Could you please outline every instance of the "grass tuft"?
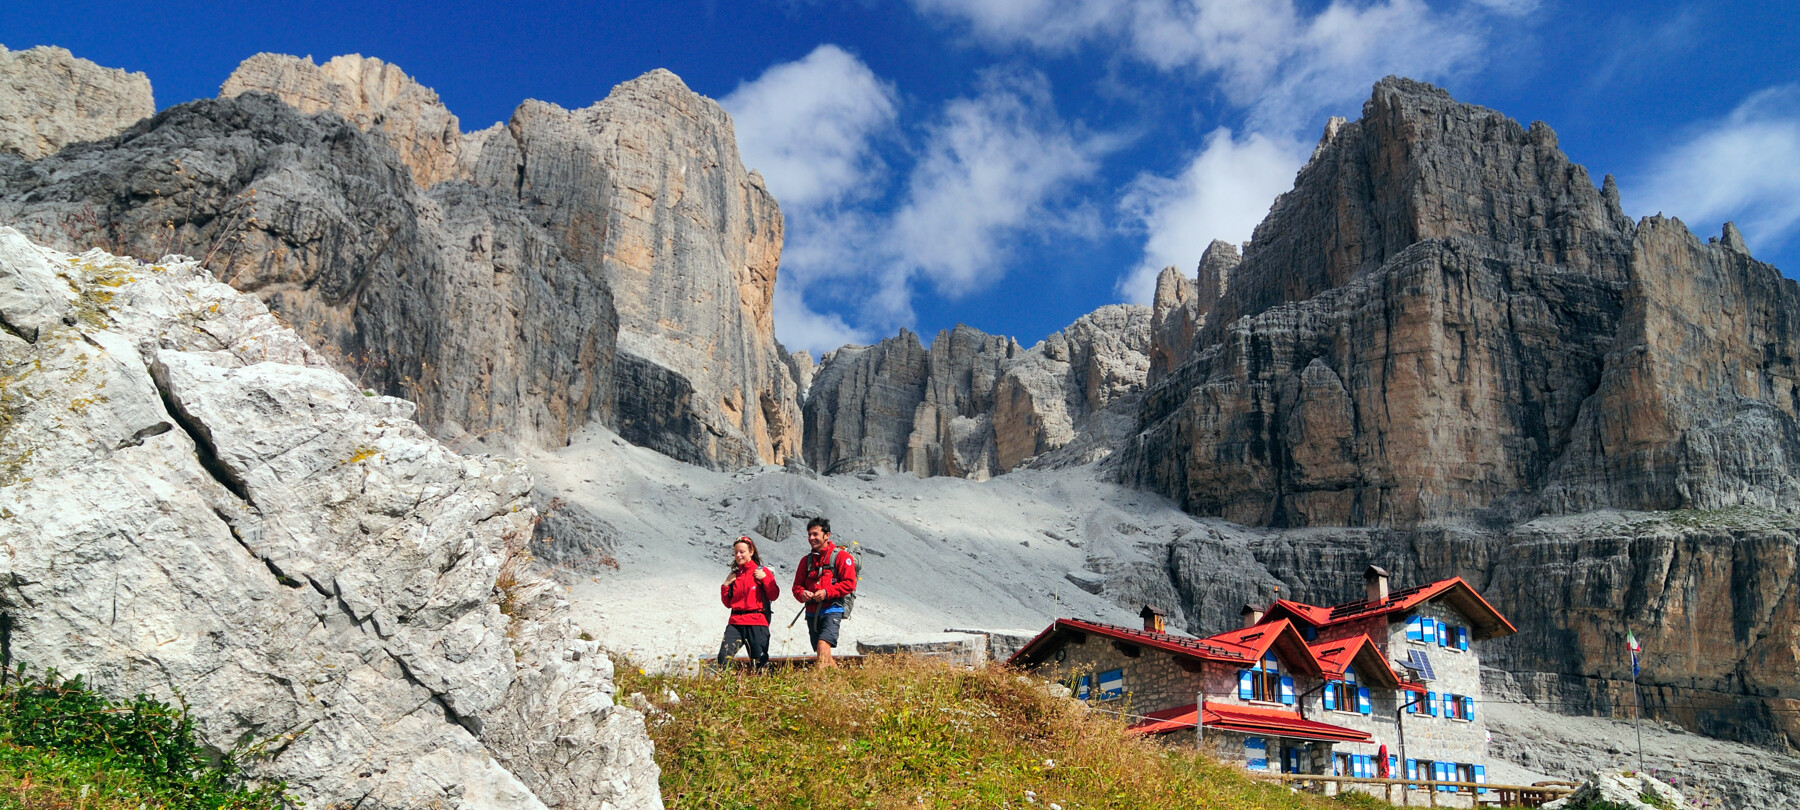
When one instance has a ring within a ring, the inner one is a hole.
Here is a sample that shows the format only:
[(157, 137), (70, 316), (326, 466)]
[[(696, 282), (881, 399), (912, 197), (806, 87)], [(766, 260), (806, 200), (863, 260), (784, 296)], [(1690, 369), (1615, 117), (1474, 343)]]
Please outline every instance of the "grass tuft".
[(211, 753), (195, 742), (193, 722), (185, 708), (178, 709), (141, 695), (128, 702), (112, 701), (89, 690), (79, 677), (65, 680), (49, 669), (42, 677), (28, 676), (21, 670), (9, 671), (0, 692), (0, 809), (27, 808), (34, 810), (134, 810), (140, 808), (193, 808), (205, 810), (276, 810), (285, 806), (285, 784), (256, 788), (246, 786), (233, 756)]
[(655, 743), (665, 803), (672, 809), (863, 808), (1184, 808), (1248, 810), (1314, 810), (1389, 806), (1370, 797), (1327, 799), (1247, 777), (1241, 769), (1124, 734), (1124, 722), (1047, 692), (1044, 682), (998, 667), (970, 671), (919, 658), (882, 656), (835, 670), (796, 669), (713, 676), (650, 675), (622, 660), (616, 667), (620, 695), (641, 693), (652, 701), (648, 725)]

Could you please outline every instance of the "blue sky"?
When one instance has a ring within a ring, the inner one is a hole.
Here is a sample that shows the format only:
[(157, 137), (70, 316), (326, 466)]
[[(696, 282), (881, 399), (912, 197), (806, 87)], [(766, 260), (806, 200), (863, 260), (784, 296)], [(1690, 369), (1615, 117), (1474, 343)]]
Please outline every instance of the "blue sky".
[(789, 222), (777, 304), (777, 334), (792, 348), (822, 349), (880, 338), (904, 327), (930, 336), (960, 322), (1030, 344), (1101, 304), (1145, 301), (1155, 270), (1172, 263), (1190, 273), (1211, 238), (1243, 241), (1309, 152), (1328, 116), (1356, 117), (1373, 81), (1392, 72), (1436, 82), (1460, 99), (1554, 126), (1564, 149), (1595, 176), (1616, 175), (1629, 215), (1678, 215), (1704, 238), (1735, 219), (1758, 257), (1792, 273), (1800, 268), (1800, 16), (1784, 3), (1574, 3), (1549, 0), (906, 0), (841, 3), (745, 0), (737, 2), (563, 3), (18, 3), (0, 17), (0, 44), (15, 49), (53, 43), (100, 64), (148, 73), (160, 108), (214, 94), (238, 61), (263, 50), (316, 58), (355, 52), (392, 62), (437, 91), (468, 132), (502, 120), (526, 97), (579, 108), (602, 98), (614, 84), (663, 66), (733, 111), (746, 164), (763, 172)]

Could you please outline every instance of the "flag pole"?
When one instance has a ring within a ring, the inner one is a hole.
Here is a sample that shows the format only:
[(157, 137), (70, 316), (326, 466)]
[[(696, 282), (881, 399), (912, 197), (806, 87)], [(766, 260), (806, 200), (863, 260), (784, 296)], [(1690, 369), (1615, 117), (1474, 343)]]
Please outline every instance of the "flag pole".
[(1641, 695), (1638, 682), (1639, 674), (1638, 645), (1633, 634), (1628, 629), (1628, 646), (1631, 655), (1633, 672), (1634, 724), (1636, 733), (1638, 773), (1641, 780), (1644, 773), (1641, 726)]

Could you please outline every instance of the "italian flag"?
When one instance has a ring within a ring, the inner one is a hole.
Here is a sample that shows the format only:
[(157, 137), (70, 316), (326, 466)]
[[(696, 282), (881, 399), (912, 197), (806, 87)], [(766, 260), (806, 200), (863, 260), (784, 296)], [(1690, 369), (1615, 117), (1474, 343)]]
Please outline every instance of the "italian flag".
[(1641, 646), (1635, 638), (1634, 634), (1628, 629), (1626, 642), (1631, 655), (1634, 680), (1639, 674), (1639, 654), (1641, 651)]

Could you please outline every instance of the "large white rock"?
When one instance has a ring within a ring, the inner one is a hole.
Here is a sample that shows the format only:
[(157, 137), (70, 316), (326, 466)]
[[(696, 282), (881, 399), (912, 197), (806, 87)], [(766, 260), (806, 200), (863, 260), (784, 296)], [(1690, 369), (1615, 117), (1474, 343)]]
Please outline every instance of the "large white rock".
[(0, 331), (0, 610), (11, 617), (13, 660), (81, 675), (116, 697), (143, 692), (191, 706), (202, 741), (218, 749), (261, 743), (265, 754), (246, 763), (255, 779), (284, 779), (309, 806), (540, 808), (661, 807), (650, 743), (637, 712), (613, 705), (610, 663), (568, 616), (558, 588), (527, 573), (521, 552), (535, 521), (525, 469), (513, 460), (462, 457), (429, 438), (413, 421), (410, 402), (365, 394), (336, 372), (253, 297), (236, 293), (187, 260), (148, 265), (92, 251), (76, 257), (45, 250), (0, 227), (0, 312), (69, 313)]

